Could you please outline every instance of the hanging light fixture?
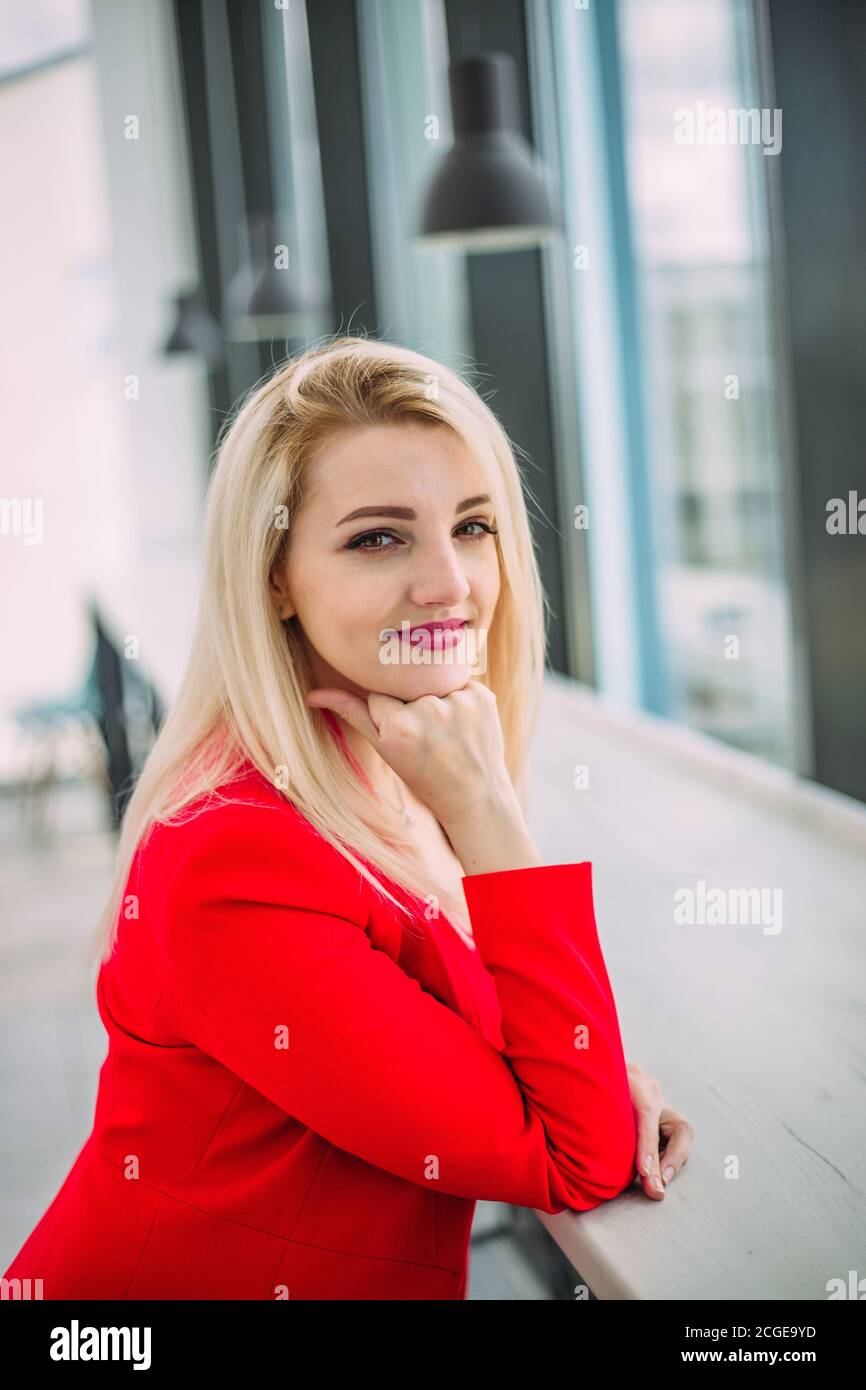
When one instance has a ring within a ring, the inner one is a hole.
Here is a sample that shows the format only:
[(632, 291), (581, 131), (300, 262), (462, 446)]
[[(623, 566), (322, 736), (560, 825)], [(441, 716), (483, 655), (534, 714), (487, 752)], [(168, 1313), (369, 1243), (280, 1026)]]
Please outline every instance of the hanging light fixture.
[(511, 55), (490, 52), (464, 58), (450, 65), (449, 76), (455, 142), (434, 174), (423, 201), (417, 240), (421, 246), (449, 246), (472, 253), (521, 249), (542, 243), (556, 231), (542, 166), (518, 128), (516, 70)]
[[(318, 289), (306, 282), (301, 286), (286, 242), (281, 238), (275, 218), (269, 214), (255, 214), (250, 217), (248, 232), (249, 258), (244, 260), (227, 288), (225, 296), (225, 320), (227, 337), (243, 341), (264, 341), (274, 338), (303, 337), (321, 327), (327, 303)], [(242, 240), (247, 230), (241, 227)]]
[(213, 364), (222, 362), (224, 354), (222, 337), (219, 327), (204, 306), (200, 290), (195, 288), (175, 293), (174, 324), (162, 347), (162, 354), (169, 355), (187, 353), (200, 354)]

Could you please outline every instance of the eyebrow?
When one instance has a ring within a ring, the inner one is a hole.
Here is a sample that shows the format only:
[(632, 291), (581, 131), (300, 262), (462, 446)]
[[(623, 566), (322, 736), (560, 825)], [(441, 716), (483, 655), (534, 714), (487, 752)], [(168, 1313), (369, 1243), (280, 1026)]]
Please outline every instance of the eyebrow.
[[(389, 504), (361, 507), (344, 516), (336, 525), (340, 526), (350, 521), (365, 517), (372, 517), (381, 518), (386, 517), (407, 520), (415, 520), (417, 515), (414, 509)], [(482, 494), (465, 499), (457, 507), (454, 515), (459, 515), (468, 510), (491, 501), (489, 495)]]

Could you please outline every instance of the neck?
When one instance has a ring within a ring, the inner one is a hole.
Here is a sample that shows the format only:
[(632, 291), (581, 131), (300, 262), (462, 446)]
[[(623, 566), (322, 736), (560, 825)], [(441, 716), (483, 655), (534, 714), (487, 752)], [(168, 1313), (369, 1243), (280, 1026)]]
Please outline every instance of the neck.
[(341, 744), (359, 766), (375, 791), (396, 803), (408, 798), (408, 790), (400, 778), (363, 735), (332, 713), (328, 712), (330, 725)]

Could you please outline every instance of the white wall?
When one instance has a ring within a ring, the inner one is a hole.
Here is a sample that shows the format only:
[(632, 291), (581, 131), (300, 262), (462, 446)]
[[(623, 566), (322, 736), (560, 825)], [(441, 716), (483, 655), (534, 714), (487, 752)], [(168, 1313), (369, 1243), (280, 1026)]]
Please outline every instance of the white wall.
[[(194, 273), (183, 144), (179, 138), (172, 32), (167, 0), (150, 0), (146, 6), (97, 0), (92, 7), (93, 51), (0, 87), (0, 137), (3, 141), (6, 215), (0, 224), (0, 407), (4, 427), (0, 452), (0, 499), (28, 499), (43, 511), (42, 541), (29, 545), (9, 517), (0, 534), (0, 714), (19, 703), (62, 695), (85, 679), (92, 648), (83, 600), (95, 590), (120, 638), (135, 634), (141, 641), (141, 668), (170, 700), (179, 679), (195, 608), (199, 526), (209, 444), (207, 383), (199, 359), (164, 359), (156, 352), (170, 325), (169, 296)], [(138, 118), (138, 140), (124, 138), (129, 115)], [(138, 379), (138, 399), (129, 398), (129, 378)]]

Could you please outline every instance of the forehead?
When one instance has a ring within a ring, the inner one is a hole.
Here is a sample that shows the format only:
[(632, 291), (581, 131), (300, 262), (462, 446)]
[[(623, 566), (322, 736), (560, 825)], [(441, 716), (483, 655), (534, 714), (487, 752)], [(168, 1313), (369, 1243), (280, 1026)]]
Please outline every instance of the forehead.
[(307, 466), (308, 500), (311, 505), (327, 505), (338, 498), (341, 502), (350, 496), (371, 503), (400, 503), (420, 505), (439, 496), (449, 500), (458, 490), (461, 497), (475, 489), (482, 492), (485, 481), (484, 468), (468, 445), (448, 426), (407, 423), (358, 427), (341, 431), (322, 442)]

